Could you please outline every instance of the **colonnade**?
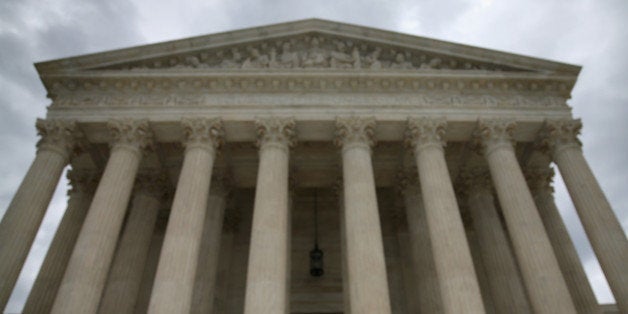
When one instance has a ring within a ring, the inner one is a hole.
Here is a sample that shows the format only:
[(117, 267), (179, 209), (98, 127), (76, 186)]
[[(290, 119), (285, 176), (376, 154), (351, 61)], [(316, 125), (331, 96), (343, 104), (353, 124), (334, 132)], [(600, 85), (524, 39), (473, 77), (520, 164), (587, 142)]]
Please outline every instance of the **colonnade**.
[[(145, 151), (150, 149), (155, 139), (147, 120), (117, 120), (109, 122), (111, 153), (102, 174), (73, 168), (69, 174), (72, 185), (67, 209), (24, 308), (24, 313), (134, 313), (165, 184), (160, 172), (143, 172), (139, 167)], [(473, 222), (495, 311), (521, 313), (594, 313), (600, 310), (553, 200), (547, 169), (522, 169), (515, 154), (513, 134), (517, 123), (509, 120), (479, 120), (470, 142), (479, 162), (467, 165), (461, 175), (467, 186), (464, 201)], [(417, 306), (422, 313), (486, 313), (484, 302), (445, 154), (447, 123), (445, 119), (409, 118), (404, 141), (414, 155), (417, 178), (401, 185), (408, 224), (407, 234), (417, 287)], [(185, 151), (148, 305), (148, 313), (199, 313), (211, 310), (218, 265), (218, 253), (228, 188), (223, 182), (212, 181), (215, 156), (225, 138), (221, 119), (182, 119)], [(341, 153), (342, 168), (341, 219), (343, 258), (343, 284), (346, 313), (391, 313), (381, 227), (371, 158), (376, 122), (373, 118), (345, 117), (336, 119), (336, 142)], [(290, 205), (289, 188), (290, 150), (297, 140), (296, 123), (293, 118), (266, 118), (257, 120), (259, 160), (244, 303), (244, 313), (289, 313), (290, 292)], [(538, 136), (538, 148), (551, 155), (563, 178), (621, 311), (628, 312), (627, 240), (621, 226), (587, 164), (577, 138), (580, 127), (578, 120), (546, 121)], [(74, 121), (41, 120), (36, 124), (42, 138), (35, 159), (0, 224), (0, 308), (5, 307), (63, 170), (72, 159), (81, 137)]]

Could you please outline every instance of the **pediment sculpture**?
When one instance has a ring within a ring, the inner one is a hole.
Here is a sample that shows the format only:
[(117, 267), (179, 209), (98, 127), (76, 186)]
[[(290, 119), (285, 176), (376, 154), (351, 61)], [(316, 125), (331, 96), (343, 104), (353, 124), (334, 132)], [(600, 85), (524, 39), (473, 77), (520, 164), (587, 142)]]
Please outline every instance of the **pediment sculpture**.
[(522, 69), (470, 60), (408, 48), (369, 42), (365, 40), (314, 33), (304, 35), (247, 43), (236, 46), (220, 47), (212, 49), (143, 60), (101, 68), (103, 70), (130, 70), (135, 71), (152, 70), (203, 69), (228, 70), (245, 69), (314, 69), (409, 70), (474, 70), (497, 71), (527, 71)]

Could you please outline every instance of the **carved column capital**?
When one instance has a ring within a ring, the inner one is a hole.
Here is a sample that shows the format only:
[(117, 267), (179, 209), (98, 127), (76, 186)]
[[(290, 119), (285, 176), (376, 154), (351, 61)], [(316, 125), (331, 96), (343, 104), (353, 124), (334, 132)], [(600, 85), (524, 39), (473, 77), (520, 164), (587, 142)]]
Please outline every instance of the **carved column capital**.
[(267, 145), (278, 145), (286, 148), (293, 147), (296, 143), (296, 124), (294, 118), (290, 117), (270, 117), (266, 118), (260, 118), (256, 120), (257, 136), (257, 145), (262, 148)]
[(419, 118), (409, 117), (407, 124), (407, 128), (405, 134), (405, 145), (414, 149), (415, 153), (417, 153), (421, 150), (427, 147), (436, 147), (442, 150), (446, 144), (444, 137), (446, 132), (447, 123), (445, 118)]
[(495, 120), (478, 120), (478, 125), (473, 135), (474, 139), (475, 148), (478, 152), (482, 152), (486, 155), (490, 154), (495, 148), (504, 147), (510, 149), (514, 149), (514, 145), (513, 134), (516, 127), (516, 123), (514, 120), (506, 119), (499, 119)]
[(546, 120), (544, 125), (539, 134), (538, 142), (538, 146), (541, 151), (554, 155), (562, 149), (572, 147), (580, 148), (582, 144), (578, 137), (581, 131), (582, 124), (580, 119), (565, 119), (561, 120)]
[(184, 134), (184, 144), (187, 149), (194, 147), (199, 147), (212, 149), (214, 150), (219, 148), (223, 143), (224, 131), (221, 119), (217, 118), (212, 119), (202, 118), (182, 118), (181, 123)]
[(108, 122), (107, 127), (109, 130), (111, 139), (110, 144), (112, 148), (121, 147), (127, 147), (139, 152), (143, 150), (149, 149), (152, 147), (153, 133), (147, 120), (120, 119), (114, 120), (113, 119)]
[(230, 193), (233, 183), (232, 177), (228, 173), (224, 171), (216, 171), (211, 179), (210, 190), (210, 194), (219, 195), (225, 197)]
[(37, 119), (36, 124), (37, 134), (41, 137), (37, 144), (38, 150), (50, 150), (58, 153), (68, 159), (76, 146), (78, 132), (76, 122), (72, 120), (50, 119), (42, 120), (44, 119)]
[(96, 170), (80, 169), (72, 168), (67, 171), (66, 176), (69, 181), (70, 188), (67, 193), (69, 197), (70, 196), (76, 193), (93, 194), (95, 191), (98, 185), (100, 177), (100, 173)]
[(551, 195), (554, 191), (552, 184), (555, 172), (550, 166), (542, 168), (538, 167), (530, 167), (524, 170), (524, 175), (530, 189), (532, 193), (535, 197), (542, 193), (548, 193)]
[(397, 188), (400, 195), (406, 195), (409, 193), (415, 195), (420, 193), (420, 184), (417, 169), (414, 167), (407, 169), (399, 169), (396, 176), (397, 178)]
[(376, 122), (374, 117), (358, 117), (355, 116), (351, 117), (338, 117), (336, 120), (336, 130), (334, 143), (338, 146), (344, 147), (342, 149), (356, 145), (364, 146), (370, 149), (370, 148), (374, 146), (376, 142), (374, 134)]
[(480, 166), (476, 166), (472, 167), (465, 167), (461, 170), (460, 175), (460, 179), (461, 187), (464, 193), (473, 193), (481, 191), (492, 191), (492, 182), (490, 172), (486, 167)]
[(142, 171), (137, 175), (134, 187), (134, 193), (144, 193), (156, 199), (161, 200), (165, 200), (168, 187), (166, 175), (162, 171), (155, 169), (150, 170), (146, 170)]

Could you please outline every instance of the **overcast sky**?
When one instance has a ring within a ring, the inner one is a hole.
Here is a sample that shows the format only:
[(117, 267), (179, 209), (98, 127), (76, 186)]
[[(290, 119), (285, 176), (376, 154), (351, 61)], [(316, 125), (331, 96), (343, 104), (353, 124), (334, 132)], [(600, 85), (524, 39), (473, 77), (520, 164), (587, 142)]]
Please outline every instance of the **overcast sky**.
[[(3, 214), (35, 154), (36, 135), (34, 125), (36, 117), (44, 117), (49, 100), (33, 66), (35, 62), (249, 27), (315, 17), (395, 31), (580, 65), (583, 69), (570, 100), (574, 116), (582, 118), (584, 126), (582, 138), (584, 153), (626, 231), (628, 224), (628, 127), (628, 1), (567, 0), (563, 1), (533, 0), (511, 1), (501, 0), (353, 1), (337, 0), (298, 1), (290, 0), (215, 1), (115, 0), (0, 0), (0, 216)], [(65, 207), (66, 179), (60, 183), (7, 309), (11, 313), (19, 312)], [(562, 182), (557, 178), (556, 187), (557, 203), (573, 237), (599, 301), (603, 303), (614, 302)]]

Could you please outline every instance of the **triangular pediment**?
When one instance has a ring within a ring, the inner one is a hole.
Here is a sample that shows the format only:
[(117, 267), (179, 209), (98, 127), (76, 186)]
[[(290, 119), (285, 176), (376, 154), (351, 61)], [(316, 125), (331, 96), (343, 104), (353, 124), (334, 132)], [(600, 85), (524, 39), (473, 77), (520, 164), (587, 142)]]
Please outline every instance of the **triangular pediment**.
[(307, 70), (318, 71), (322, 69), (348, 71), (403, 71), (414, 72), (450, 70), (468, 71), (533, 72), (577, 75), (581, 67), (572, 65), (441, 41), (347, 24), (315, 19), (299, 21), (240, 30), (82, 56), (40, 63), (36, 66), (42, 76), (49, 74), (88, 71), (129, 71), (146, 72), (163, 71), (170, 72), (185, 71), (300, 71)]

